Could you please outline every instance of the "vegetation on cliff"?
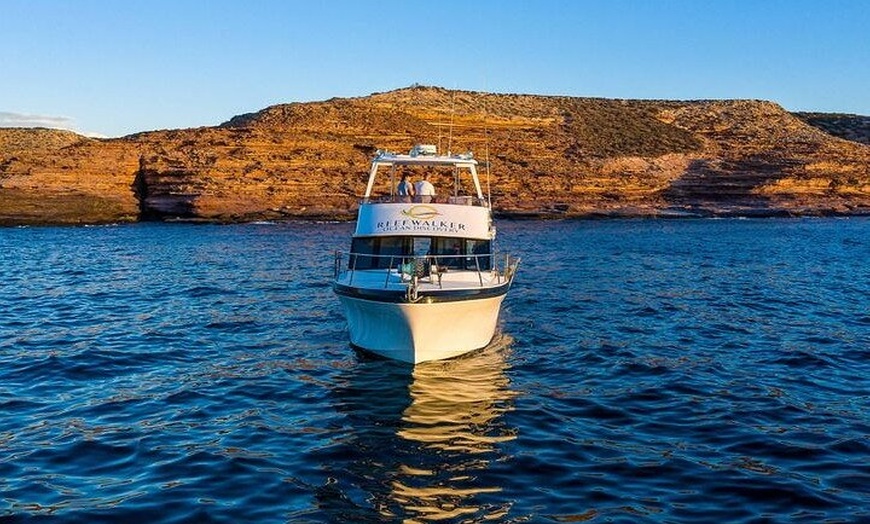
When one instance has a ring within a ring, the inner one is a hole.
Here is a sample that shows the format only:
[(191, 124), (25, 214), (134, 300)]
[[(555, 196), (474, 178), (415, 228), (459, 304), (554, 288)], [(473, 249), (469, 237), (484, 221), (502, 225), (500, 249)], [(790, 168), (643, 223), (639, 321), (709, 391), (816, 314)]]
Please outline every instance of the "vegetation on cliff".
[(217, 127), (147, 132), (116, 139), (90, 139), (69, 132), (38, 129), (0, 129), (0, 223), (84, 223), (176, 218), (217, 221), (294, 218), (351, 218), (363, 188), (370, 158), (378, 148), (404, 152), (417, 143), (437, 143), (442, 151), (473, 151), (488, 167), (495, 211), (507, 216), (629, 216), (863, 214), (870, 212), (870, 150), (866, 118), (852, 115), (790, 114), (775, 104), (762, 101), (649, 101), (480, 93), (416, 86), (364, 97), (279, 105), (236, 117)]
[(870, 144), (870, 116), (863, 116), (851, 114), (803, 112), (794, 113), (795, 116), (809, 124), (837, 137), (865, 144)]

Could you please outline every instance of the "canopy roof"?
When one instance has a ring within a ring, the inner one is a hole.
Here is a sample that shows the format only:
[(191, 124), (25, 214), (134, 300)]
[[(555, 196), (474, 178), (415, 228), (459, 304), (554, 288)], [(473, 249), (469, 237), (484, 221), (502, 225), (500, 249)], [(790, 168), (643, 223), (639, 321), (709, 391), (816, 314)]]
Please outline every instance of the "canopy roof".
[(478, 165), (478, 163), (471, 154), (459, 155), (407, 155), (388, 153), (379, 153), (372, 162), (386, 166), (397, 165), (429, 165), (452, 166), (467, 168)]
[(418, 146), (412, 150), (412, 154), (396, 154), (388, 152), (381, 152), (373, 159), (365, 195), (366, 200), (370, 197), (378, 171), (382, 168), (389, 168), (390, 185), (393, 186), (396, 167), (403, 166), (446, 167), (453, 167), (456, 174), (458, 184), (458, 176), (460, 172), (467, 172), (470, 176), (478, 199), (483, 199), (482, 192), (476, 168), (478, 164), (471, 153), (455, 155), (414, 154)]

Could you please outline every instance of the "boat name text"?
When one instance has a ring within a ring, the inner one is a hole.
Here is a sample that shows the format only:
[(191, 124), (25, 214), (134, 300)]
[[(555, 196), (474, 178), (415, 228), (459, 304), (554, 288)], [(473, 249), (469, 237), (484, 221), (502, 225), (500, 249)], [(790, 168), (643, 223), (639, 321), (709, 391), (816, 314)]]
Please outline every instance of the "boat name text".
[(379, 221), (376, 224), (376, 230), (380, 232), (411, 231), (444, 232), (453, 233), (457, 233), (466, 231), (466, 224), (443, 220), (428, 220), (406, 219)]

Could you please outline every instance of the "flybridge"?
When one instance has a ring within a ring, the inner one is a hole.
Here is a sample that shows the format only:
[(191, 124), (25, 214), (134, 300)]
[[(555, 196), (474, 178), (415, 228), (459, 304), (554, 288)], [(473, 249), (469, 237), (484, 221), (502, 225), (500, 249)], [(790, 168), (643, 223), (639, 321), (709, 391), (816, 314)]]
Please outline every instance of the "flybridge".
[(465, 154), (457, 155), (437, 155), (437, 148), (433, 145), (416, 145), (411, 150), (409, 154), (405, 155), (388, 152), (380, 151), (373, 160), (364, 197), (367, 202), (371, 197), (376, 177), (381, 170), (385, 169), (389, 172), (391, 197), (396, 184), (395, 175), (398, 168), (406, 166), (417, 166), (447, 168), (453, 168), (453, 175), (454, 181), (452, 191), (448, 193), (449, 197), (455, 200), (464, 196), (461, 191), (461, 184), (463, 176), (470, 177), (470, 181), (474, 188), (474, 196), (481, 202), (488, 206), (488, 202), (485, 202), (476, 167), (478, 163), (470, 152)]

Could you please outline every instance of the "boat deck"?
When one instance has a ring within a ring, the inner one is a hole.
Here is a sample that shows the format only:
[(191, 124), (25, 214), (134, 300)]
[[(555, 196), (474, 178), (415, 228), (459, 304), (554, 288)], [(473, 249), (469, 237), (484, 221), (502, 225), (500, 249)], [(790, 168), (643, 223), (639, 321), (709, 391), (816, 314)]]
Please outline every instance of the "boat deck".
[[(450, 269), (446, 271), (431, 271), (416, 278), (418, 292), (447, 291), (455, 291), (498, 286), (506, 282), (506, 278), (503, 273), (495, 270), (456, 270)], [(337, 284), (363, 289), (391, 291), (404, 291), (411, 282), (414, 277), (397, 269), (346, 270), (336, 280)]]

